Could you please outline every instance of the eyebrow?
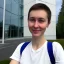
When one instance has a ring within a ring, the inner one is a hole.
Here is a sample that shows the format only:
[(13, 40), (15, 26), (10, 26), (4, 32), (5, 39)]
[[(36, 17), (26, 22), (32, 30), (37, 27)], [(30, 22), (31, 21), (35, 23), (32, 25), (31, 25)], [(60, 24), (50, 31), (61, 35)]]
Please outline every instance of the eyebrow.
[[(40, 18), (36, 18), (38, 19), (44, 19), (46, 18), (38, 17)], [(28, 17), (30, 18), (34, 18), (36, 17)]]

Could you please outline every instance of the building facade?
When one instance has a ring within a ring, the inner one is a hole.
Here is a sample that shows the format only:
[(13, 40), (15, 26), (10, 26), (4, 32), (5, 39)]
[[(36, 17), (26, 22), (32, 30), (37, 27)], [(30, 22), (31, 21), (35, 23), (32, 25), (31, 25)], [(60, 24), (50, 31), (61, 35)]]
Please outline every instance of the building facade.
[[(52, 12), (51, 25), (50, 23), (49, 29), (48, 27), (45, 33), (45, 37), (48, 39), (56, 39), (56, 1), (55, 0), (51, 1), (53, 0), (27, 0), (29, 1), (25, 0), (5, 0), (5, 18), (4, 22), (5, 20), (4, 27), (4, 36), (5, 40), (7, 38), (12, 38), (27, 37), (31, 37), (31, 33), (29, 31), (27, 21), (27, 17), (28, 11), (31, 6), (36, 3), (44, 3), (49, 6)], [(2, 39), (3, 33), (3, 14), (4, 4), (4, 0), (1, 0), (0, 3), (0, 39)]]
[(24, 36), (27, 37), (27, 36), (31, 36), (31, 32), (30, 34), (27, 23), (27, 19), (28, 11), (31, 6), (36, 3), (43, 3), (47, 5), (49, 5), (47, 6), (51, 9), (52, 13), (51, 23), (49, 27), (49, 29), (48, 27), (45, 33), (45, 38), (48, 39), (56, 39), (56, 0), (27, 0), (29, 1), (25, 0), (24, 1)]
[[(5, 0), (5, 3), (4, 0), (1, 0), (0, 3), (0, 40), (2, 38), (3, 34), (3, 23), (4, 23), (4, 38), (12, 38), (23, 37), (23, 0)], [(4, 22), (3, 21), (4, 7), (4, 3), (5, 5), (5, 18)]]

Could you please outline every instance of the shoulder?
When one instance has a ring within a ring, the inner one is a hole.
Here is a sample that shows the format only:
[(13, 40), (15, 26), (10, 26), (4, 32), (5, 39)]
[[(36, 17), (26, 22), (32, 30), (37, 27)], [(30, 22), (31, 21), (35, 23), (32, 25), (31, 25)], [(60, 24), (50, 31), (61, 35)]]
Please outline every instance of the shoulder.
[(58, 42), (53, 42), (53, 46), (54, 48), (63, 49), (62, 45)]
[(23, 45), (24, 43), (25, 45), (25, 42), (21, 42), (23, 43), (18, 44), (15, 50), (21, 51), (20, 50)]
[(53, 51), (54, 55), (58, 57), (58, 56), (62, 56), (63, 58), (64, 52), (63, 48), (61, 44), (57, 42), (53, 42)]
[(20, 43), (17, 47), (17, 48), (21, 48), (21, 46), (26, 42), (24, 42)]
[(24, 42), (23, 42), (19, 44), (16, 48), (13, 53), (10, 57), (12, 59), (18, 61), (20, 61), (20, 49)]
[[(24, 46), (30, 43), (29, 42), (23, 42), (19, 44), (17, 47), (18, 48), (20, 49), (24, 45)], [(25, 44), (25, 45), (24, 44)]]
[(56, 62), (58, 62), (60, 64), (64, 64), (64, 52), (63, 48), (61, 44), (57, 42), (53, 42), (53, 53), (56, 60)]

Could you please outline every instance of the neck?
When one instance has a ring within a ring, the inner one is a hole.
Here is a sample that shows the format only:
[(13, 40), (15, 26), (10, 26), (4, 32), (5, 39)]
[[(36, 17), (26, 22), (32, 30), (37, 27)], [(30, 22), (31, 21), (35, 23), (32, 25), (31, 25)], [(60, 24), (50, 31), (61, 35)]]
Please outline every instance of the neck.
[(45, 43), (46, 39), (45, 40), (44, 36), (40, 36), (42, 37), (36, 37), (38, 38), (34, 37), (32, 39), (32, 45), (35, 50), (37, 50), (39, 48)]

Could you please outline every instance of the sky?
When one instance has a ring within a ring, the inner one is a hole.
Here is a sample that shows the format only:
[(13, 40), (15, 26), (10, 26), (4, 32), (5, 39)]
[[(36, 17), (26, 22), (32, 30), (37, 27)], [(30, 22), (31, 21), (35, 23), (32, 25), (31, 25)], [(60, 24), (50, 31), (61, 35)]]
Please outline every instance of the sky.
[(56, 0), (56, 19), (58, 19), (58, 15), (60, 11), (62, 3), (62, 0)]

